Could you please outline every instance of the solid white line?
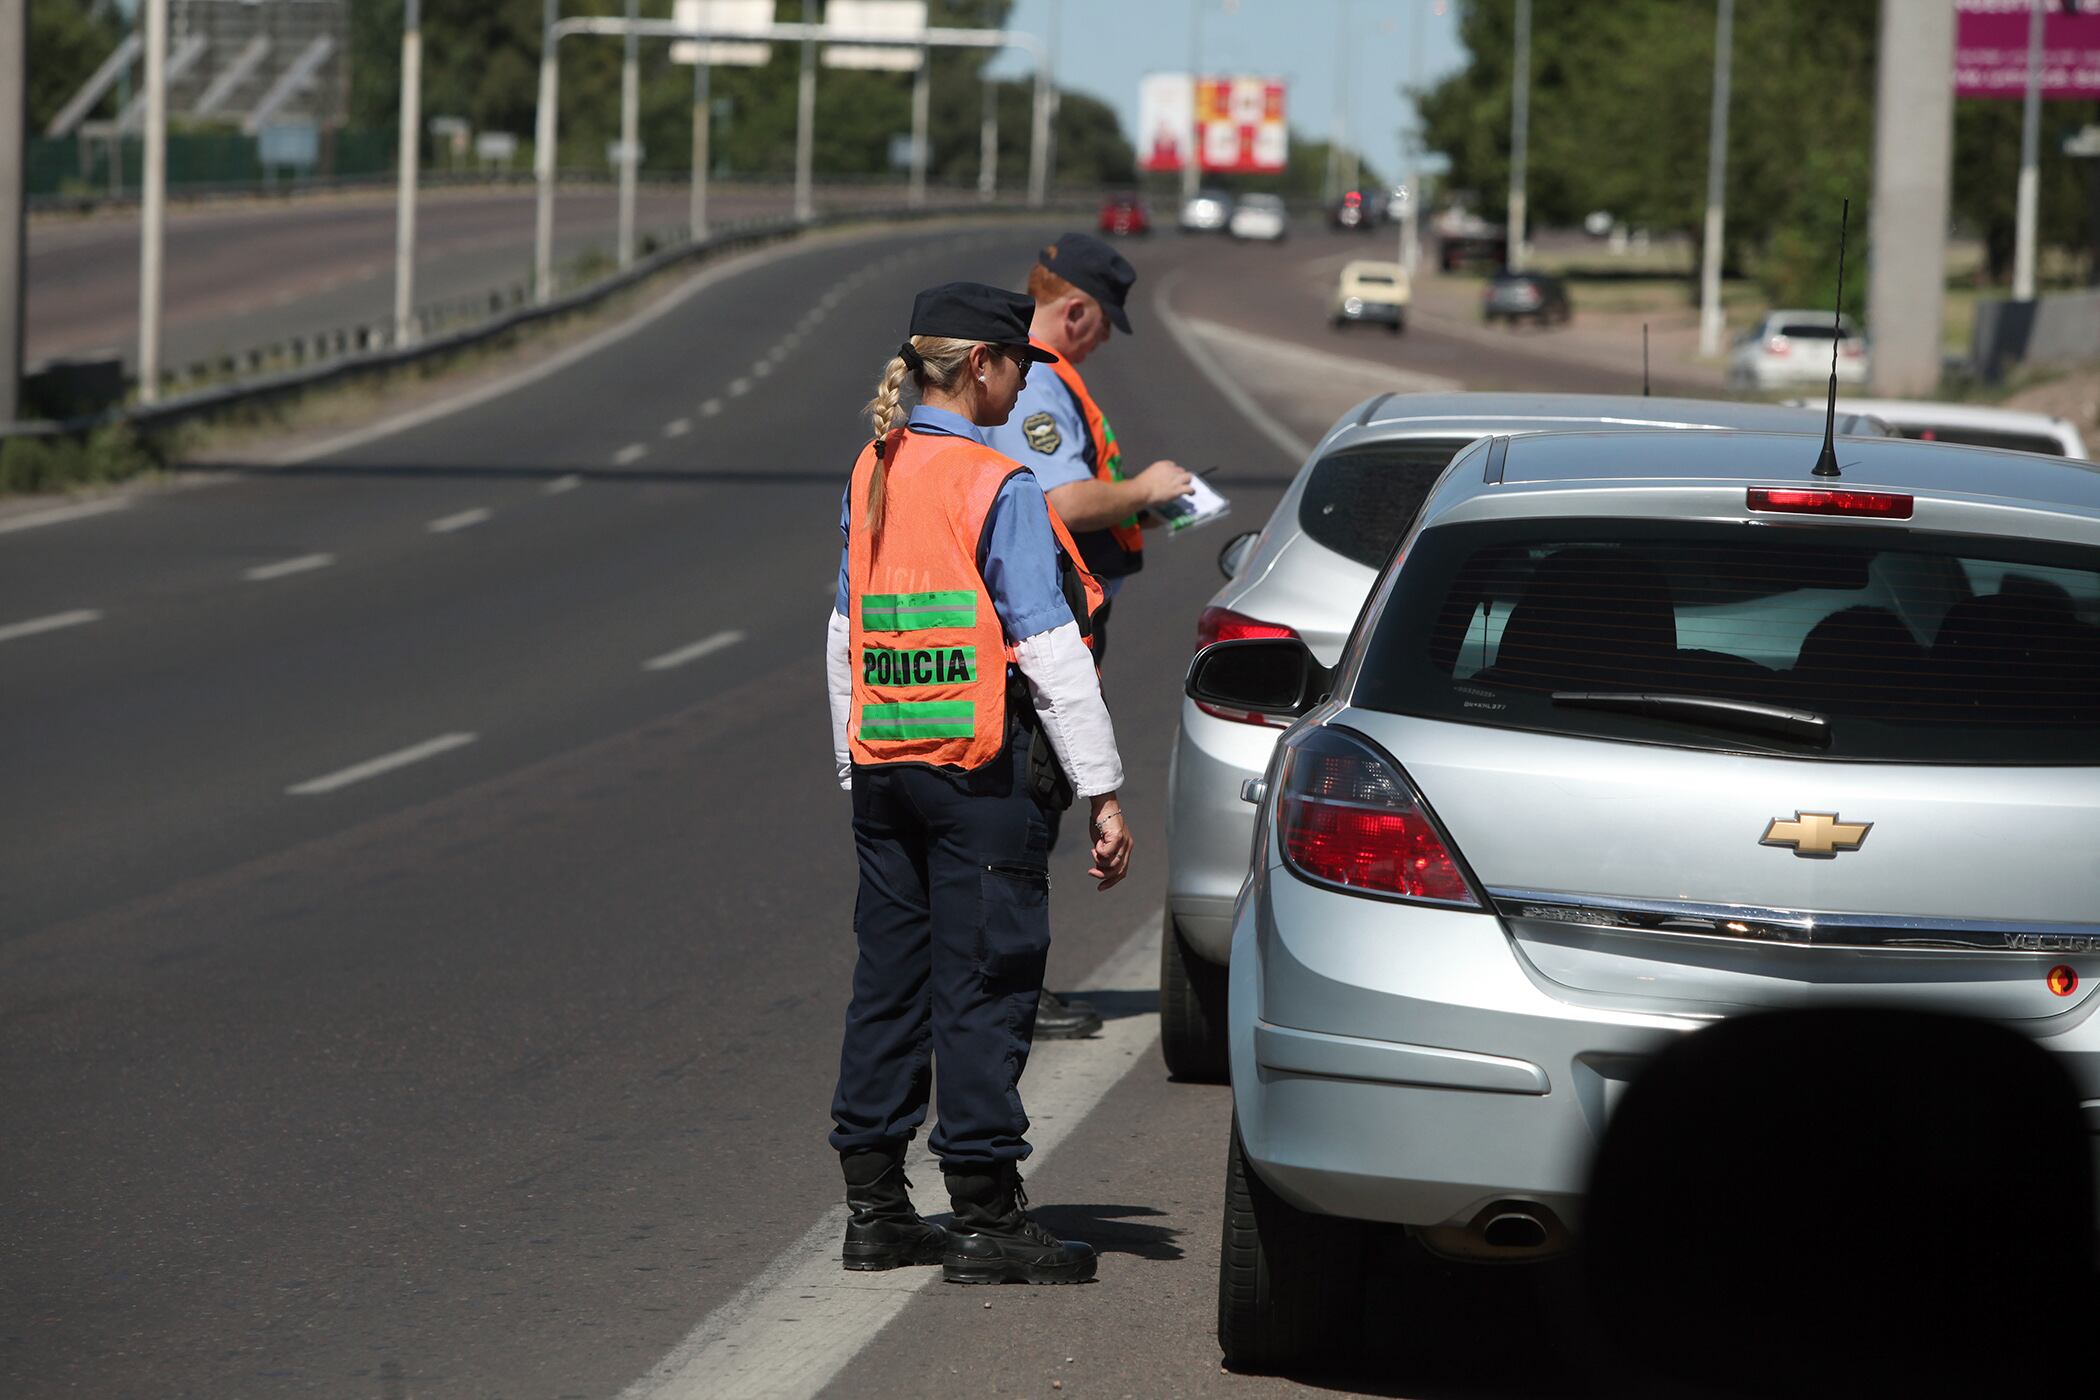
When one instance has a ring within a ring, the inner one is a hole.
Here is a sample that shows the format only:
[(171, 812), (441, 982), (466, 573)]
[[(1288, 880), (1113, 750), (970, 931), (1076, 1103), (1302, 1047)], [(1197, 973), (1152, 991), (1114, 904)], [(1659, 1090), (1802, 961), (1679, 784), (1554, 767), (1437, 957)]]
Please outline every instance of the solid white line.
[[(912, 1268), (872, 1274), (844, 1273), (837, 1257), (848, 1213), (842, 1204), (831, 1209), (739, 1293), (707, 1316), (667, 1357), (622, 1393), (620, 1400), (777, 1400), (815, 1396), (840, 1374), (856, 1354), (919, 1293), (942, 1278), (939, 1268)], [(1026, 1168), (1036, 1172), (1137, 1063), (1152, 1063), (1146, 1053), (1159, 1033), (1157, 1013), (1110, 1020), (1096, 1039), (1036, 1045), (1023, 1086), (1034, 1150)], [(1133, 990), (1156, 986), (1160, 919), (1147, 920), (1085, 983), (1095, 989)], [(940, 1176), (922, 1141), (914, 1154), (915, 1180), (939, 1182)]]
[(583, 484), (583, 478), (576, 474), (566, 474), (547, 483), (543, 489), (544, 494), (554, 495), (563, 494), (576, 489)]
[(1204, 377), (1261, 433), (1293, 460), (1302, 462), (1310, 453), (1311, 445), (1261, 407), (1251, 396), (1226, 374), (1212, 353), (1174, 312), (1168, 295), (1186, 269), (1176, 268), (1160, 285), (1152, 300), (1155, 313), (1186, 356)]
[(0, 627), (0, 642), (99, 621), (104, 614), (97, 610), (81, 609), (11, 624)]
[(742, 642), (747, 634), (732, 630), (719, 633), (689, 645), (658, 656), (643, 663), (643, 670), (660, 671), (676, 668)]
[(677, 418), (666, 424), (663, 430), (663, 435), (667, 438), (679, 438), (690, 432), (692, 425), (690, 418)]
[(448, 533), (478, 525), (492, 518), (493, 512), (487, 508), (474, 508), (432, 521), (427, 524), (427, 529), (434, 533)]
[(284, 789), (287, 795), (316, 795), (325, 794), (473, 743), (479, 737), (472, 733), (451, 733)]
[(128, 508), (133, 503), (130, 497), (119, 497), (30, 512), (0, 519), (0, 535), (101, 515)]
[(243, 572), (243, 578), (248, 581), (268, 581), (328, 567), (336, 563), (335, 556), (325, 553), (316, 553), (249, 568)]
[(648, 454), (648, 445), (641, 443), (631, 443), (618, 450), (613, 459), (615, 466), (628, 466), (640, 460)]
[(730, 383), (728, 391), (732, 397), (739, 397), (747, 393), (751, 386), (750, 381), (745, 378), (737, 378)]
[(722, 409), (722, 404), (719, 398), (711, 398), (701, 403), (699, 411), (703, 417), (711, 417), (720, 413)]

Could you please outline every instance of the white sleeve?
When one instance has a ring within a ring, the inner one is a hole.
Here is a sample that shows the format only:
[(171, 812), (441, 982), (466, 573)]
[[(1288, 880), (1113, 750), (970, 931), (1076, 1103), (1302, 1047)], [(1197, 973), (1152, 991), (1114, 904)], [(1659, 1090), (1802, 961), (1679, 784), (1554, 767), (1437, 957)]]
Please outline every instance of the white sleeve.
[(1077, 795), (1087, 797), (1117, 791), (1125, 778), (1107, 709), (1101, 695), (1091, 652), (1081, 638), (1076, 623), (1070, 621), (1017, 643), (1015, 661), (1028, 683), (1037, 717)]
[(847, 790), (851, 789), (851, 761), (848, 737), (851, 702), (850, 624), (847, 617), (834, 610), (829, 619), (826, 648), (826, 672), (836, 776), (840, 787)]

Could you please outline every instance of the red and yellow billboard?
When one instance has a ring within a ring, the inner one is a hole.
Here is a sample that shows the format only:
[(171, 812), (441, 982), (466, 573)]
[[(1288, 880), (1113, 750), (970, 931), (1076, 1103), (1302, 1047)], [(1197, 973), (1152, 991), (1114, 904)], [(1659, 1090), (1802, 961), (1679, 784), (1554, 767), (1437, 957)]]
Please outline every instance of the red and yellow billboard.
[(1140, 94), (1138, 139), (1141, 168), (1147, 171), (1180, 171), (1191, 144), (1195, 145), (1201, 169), (1206, 173), (1247, 174), (1280, 172), (1287, 167), (1286, 83), (1280, 79), (1256, 76), (1204, 77), (1192, 83), (1187, 74), (1150, 74), (1143, 81)]

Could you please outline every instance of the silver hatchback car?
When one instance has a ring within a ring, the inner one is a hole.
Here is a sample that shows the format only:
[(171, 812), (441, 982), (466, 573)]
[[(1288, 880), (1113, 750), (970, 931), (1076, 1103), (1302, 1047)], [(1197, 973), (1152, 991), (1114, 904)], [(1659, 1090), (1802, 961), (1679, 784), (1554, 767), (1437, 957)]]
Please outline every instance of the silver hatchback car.
[(1218, 643), (1195, 658), (1187, 689), (1203, 705), (1294, 720), (1248, 796), (1259, 808), (1252, 872), (1233, 913), (1228, 1033), (1235, 1112), (1220, 1285), (1220, 1342), (1236, 1365), (1274, 1365), (1301, 1356), (1364, 1280), (1367, 1222), (1397, 1223), (1431, 1252), (1456, 1260), (1527, 1261), (1559, 1253), (1575, 1228), (1591, 1153), (1622, 1090), (1659, 1046), (1717, 1018), (1757, 1008), (1864, 1004), (1953, 1011), (2020, 1028), (2061, 1057), (2100, 1133), (2100, 609), (2100, 468), (2034, 455), (1888, 439), (1838, 443), (1841, 477), (1814, 476), (1818, 439), (1772, 433), (1501, 435), (1469, 446), (1431, 491), (1335, 668), (1292, 639)]
[[(1409, 528), (1425, 496), (1457, 452), (1484, 435), (1588, 430), (1606, 426), (1668, 430), (1722, 428), (1821, 433), (1824, 412), (1761, 405), (1641, 396), (1458, 393), (1379, 396), (1345, 414), (1313, 451), (1258, 536), (1243, 536), (1220, 557), (1230, 579), (1199, 618), (1196, 645), (1249, 637), (1298, 637), (1326, 664), (1337, 658), (1380, 569)], [(1253, 812), (1239, 800), (1241, 784), (1266, 769), (1281, 725), (1270, 716), (1237, 713), (1185, 699), (1169, 772), (1166, 936), (1162, 941), (1161, 995), (1164, 1056), (1171, 1071), (1183, 1079), (1221, 1083), (1226, 1076), (1224, 992), (1233, 902), (1246, 876)], [(1839, 413), (1840, 434), (1886, 435), (1874, 419)]]

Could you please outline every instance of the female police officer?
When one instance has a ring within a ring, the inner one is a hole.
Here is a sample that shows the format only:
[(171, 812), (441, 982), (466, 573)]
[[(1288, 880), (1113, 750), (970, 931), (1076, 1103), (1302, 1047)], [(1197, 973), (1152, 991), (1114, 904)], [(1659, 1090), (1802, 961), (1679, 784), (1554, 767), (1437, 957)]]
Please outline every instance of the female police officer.
[[(1030, 298), (987, 286), (955, 282), (920, 293), (903, 343), (868, 407), (876, 433), (853, 470), (841, 520), (846, 539), (827, 647), (835, 758), (851, 794), (860, 879), (855, 915), (858, 955), (833, 1112), (851, 1212), (842, 1258), (848, 1270), (940, 1262), (950, 1282), (1080, 1282), (1095, 1274), (1091, 1247), (1057, 1240), (1027, 1216), (1016, 1164), (1030, 1153), (1017, 1085), (1028, 1057), (1049, 941), (1046, 821), (1029, 779), (1028, 747), (1040, 727), (1077, 792), (1092, 804), (1093, 875), (1104, 890), (1124, 877), (1132, 843), (1115, 795), (1123, 772), (1082, 629), (1102, 597), (1032, 475), (983, 444), (983, 428), (1004, 423), (1032, 363), (1054, 358), (1029, 344)], [(945, 1232), (920, 1220), (907, 1197), (903, 1150), (928, 1111), (929, 1055), (939, 1065), (940, 1117), (930, 1145), (940, 1158), (957, 1224)], [(921, 403), (899, 422), (905, 380), (916, 381)]]

